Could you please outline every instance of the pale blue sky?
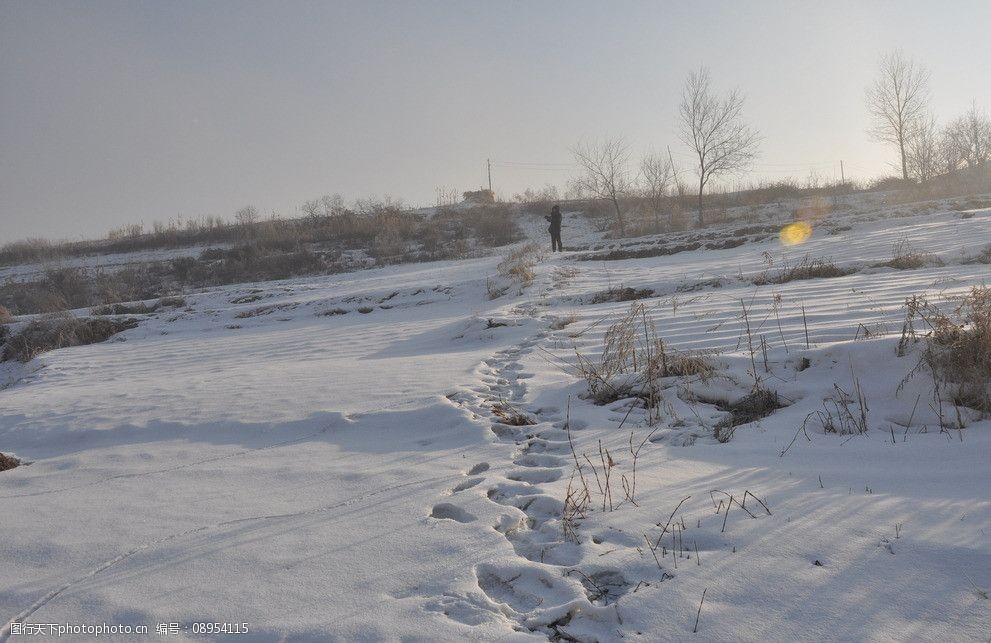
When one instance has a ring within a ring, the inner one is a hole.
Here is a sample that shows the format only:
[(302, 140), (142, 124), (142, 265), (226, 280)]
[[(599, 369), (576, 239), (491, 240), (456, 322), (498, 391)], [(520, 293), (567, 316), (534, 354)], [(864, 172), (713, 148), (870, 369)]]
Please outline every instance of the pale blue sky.
[[(303, 200), (338, 191), (348, 198), (389, 194), (413, 204), (433, 205), (437, 187), (475, 188), (484, 182), (484, 160), (570, 165), (569, 148), (581, 140), (624, 137), (637, 154), (671, 145), (677, 160), (687, 157), (677, 138), (677, 109), (682, 81), (688, 71), (707, 64), (717, 89), (739, 87), (747, 94), (746, 116), (764, 135), (760, 162), (744, 181), (791, 175), (804, 180), (812, 169), (831, 180), (842, 158), (851, 177), (886, 174), (895, 154), (869, 138), (863, 94), (881, 52), (898, 46), (930, 68), (935, 112), (945, 122), (975, 102), (991, 110), (990, 2), (483, 2), (479, 1), (335, 2), (166, 1), (140, 2), (0, 0), (0, 242), (37, 235), (59, 238), (100, 235), (119, 224), (215, 214), (227, 216), (245, 203), (289, 215)], [(495, 167), (494, 188), (506, 198), (528, 186), (567, 182), (568, 167)]]

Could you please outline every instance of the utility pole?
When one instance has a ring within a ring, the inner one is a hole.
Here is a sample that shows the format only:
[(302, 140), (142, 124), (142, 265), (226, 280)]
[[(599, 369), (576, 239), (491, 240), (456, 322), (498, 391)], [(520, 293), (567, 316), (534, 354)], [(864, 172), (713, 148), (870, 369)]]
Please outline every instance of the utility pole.
[(843, 162), (844, 161), (840, 160), (841, 178), (841, 183), (845, 183), (845, 178)]
[(487, 164), (488, 184), (488, 188), (490, 192), (492, 192), (492, 188), (491, 167), (491, 163), (490, 159), (487, 159)]

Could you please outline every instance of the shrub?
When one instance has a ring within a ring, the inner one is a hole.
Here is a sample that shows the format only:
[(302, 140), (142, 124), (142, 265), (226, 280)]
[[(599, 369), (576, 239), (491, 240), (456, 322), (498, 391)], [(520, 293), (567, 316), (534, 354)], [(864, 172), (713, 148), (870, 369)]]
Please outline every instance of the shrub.
[(56, 349), (102, 342), (122, 331), (136, 327), (138, 322), (132, 319), (118, 321), (101, 318), (75, 318), (67, 314), (55, 314), (31, 322), (8, 340), (4, 346), (1, 361), (15, 360), (25, 363), (42, 353)]
[(0, 324), (6, 324), (14, 322), (14, 317), (9, 310), (9, 309), (2, 305), (0, 305)]

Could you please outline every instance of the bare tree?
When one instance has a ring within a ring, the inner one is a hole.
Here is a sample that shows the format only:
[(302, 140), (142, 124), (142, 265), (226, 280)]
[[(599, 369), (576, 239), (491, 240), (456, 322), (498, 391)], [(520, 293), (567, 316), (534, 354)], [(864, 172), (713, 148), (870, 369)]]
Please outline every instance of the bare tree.
[(655, 230), (659, 229), (659, 215), (665, 204), (670, 186), (674, 180), (674, 173), (672, 164), (668, 157), (657, 154), (648, 154), (641, 160), (639, 178), (642, 188), (642, 193), (654, 215)]
[(681, 128), (680, 137), (696, 156), (699, 179), (698, 186), (698, 225), (704, 225), (702, 197), (706, 186), (712, 178), (727, 174), (740, 174), (748, 169), (757, 156), (760, 134), (743, 123), (742, 112), (745, 98), (738, 90), (733, 90), (721, 98), (712, 95), (708, 70), (703, 67), (697, 72), (690, 73), (684, 85), (680, 108)]
[(909, 138), (927, 112), (930, 96), (928, 86), (928, 73), (924, 67), (907, 58), (900, 49), (881, 56), (878, 76), (873, 85), (866, 89), (867, 106), (874, 120), (873, 134), (877, 139), (898, 146), (900, 155), (903, 180), (909, 178), (908, 156)]
[(926, 183), (940, 174), (943, 166), (941, 159), (941, 140), (934, 116), (928, 114), (919, 119), (908, 136), (907, 153), (907, 160), (909, 175), (922, 183)]
[(259, 215), (257, 208), (249, 205), (242, 208), (237, 211), (234, 216), (237, 223), (244, 227), (248, 227), (254, 224), (258, 221)]
[(322, 214), (322, 210), (320, 200), (311, 200), (303, 203), (301, 209), (307, 217), (314, 218), (319, 218)]
[(573, 189), (584, 196), (608, 200), (612, 204), (621, 236), (625, 234), (625, 224), (619, 200), (630, 189), (628, 165), (630, 155), (628, 146), (621, 140), (616, 139), (594, 144), (580, 144), (571, 150), (581, 170), (581, 175), (572, 182)]
[(965, 114), (955, 119), (949, 123), (945, 131), (945, 140), (948, 147), (948, 153), (957, 161), (957, 167), (964, 163), (969, 167), (978, 167), (987, 162), (991, 156), (991, 120), (985, 112), (981, 111), (975, 105)]

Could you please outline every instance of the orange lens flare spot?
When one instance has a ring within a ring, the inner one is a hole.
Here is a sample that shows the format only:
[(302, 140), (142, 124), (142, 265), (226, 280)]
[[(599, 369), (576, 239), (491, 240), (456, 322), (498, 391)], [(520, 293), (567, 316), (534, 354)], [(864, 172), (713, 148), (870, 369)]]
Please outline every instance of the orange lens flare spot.
[(812, 226), (808, 222), (801, 221), (786, 225), (779, 233), (779, 238), (782, 243), (787, 246), (791, 246), (800, 244), (806, 241), (811, 237), (813, 230)]

